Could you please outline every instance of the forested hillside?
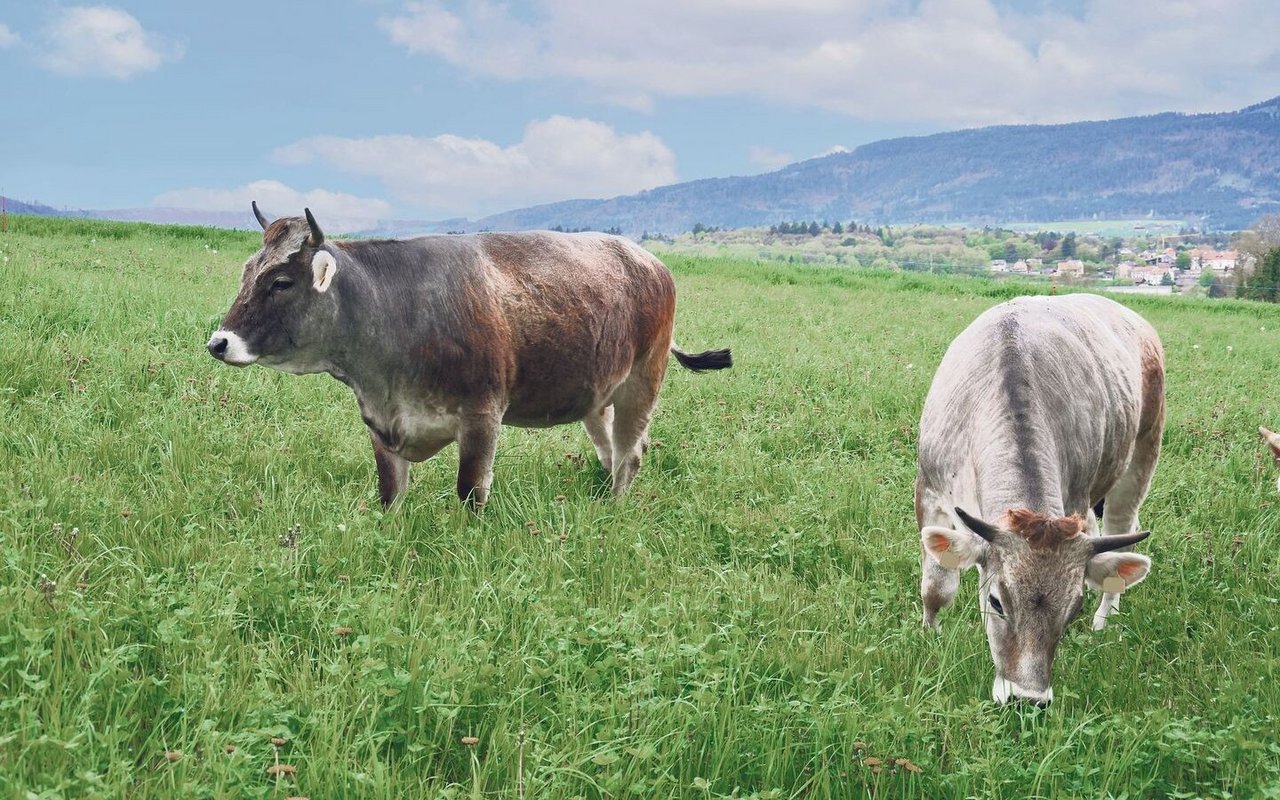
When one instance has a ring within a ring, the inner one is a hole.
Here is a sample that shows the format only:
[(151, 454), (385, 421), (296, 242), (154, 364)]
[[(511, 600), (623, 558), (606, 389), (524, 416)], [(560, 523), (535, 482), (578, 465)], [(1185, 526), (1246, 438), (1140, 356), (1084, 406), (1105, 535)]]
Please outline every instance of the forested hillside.
[(1171, 113), (1106, 121), (1043, 126), (1002, 126), (880, 141), (846, 152), (804, 161), (767, 174), (693, 181), (608, 200), (577, 200), (512, 211), (480, 220), (476, 228), (620, 228), (629, 233), (685, 231), (698, 224), (721, 227), (759, 226), (796, 219), (856, 220), (871, 224), (925, 222), (996, 224), (1029, 221), (1152, 216), (1181, 219), (1213, 229), (1237, 229), (1280, 208), (1280, 97), (1236, 112), (1192, 115)]

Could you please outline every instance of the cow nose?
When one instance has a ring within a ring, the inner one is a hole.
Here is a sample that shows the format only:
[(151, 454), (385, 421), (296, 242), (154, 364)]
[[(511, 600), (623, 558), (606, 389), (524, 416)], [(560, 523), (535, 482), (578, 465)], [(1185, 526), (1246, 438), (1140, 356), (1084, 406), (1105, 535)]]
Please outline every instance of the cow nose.
[(228, 338), (224, 336), (214, 335), (207, 344), (207, 347), (212, 356), (221, 360), (224, 359), (229, 343)]
[(1052, 696), (1044, 698), (1018, 698), (1023, 702), (1033, 705), (1037, 708), (1043, 710), (1048, 708), (1052, 702)]

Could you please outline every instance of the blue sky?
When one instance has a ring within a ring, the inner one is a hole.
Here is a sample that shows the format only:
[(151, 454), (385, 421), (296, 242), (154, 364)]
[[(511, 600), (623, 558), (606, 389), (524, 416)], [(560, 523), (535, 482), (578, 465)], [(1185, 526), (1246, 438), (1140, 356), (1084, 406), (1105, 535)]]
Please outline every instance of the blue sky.
[(1000, 123), (1059, 122), (1157, 112), (1230, 110), (1280, 94), (1280, 4), (1269, 0), (1039, 0), (657, 0), (610, 2), (603, 0), (354, 0), (326, 3), (124, 0), (96, 5), (31, 0), (0, 5), (0, 70), (5, 88), (0, 106), (0, 194), (66, 207), (117, 208), (162, 205), (239, 211), (254, 196), (275, 214), (296, 213), (304, 203), (346, 228), (367, 219), (472, 217), (540, 202), (619, 195), (680, 180), (768, 171), (795, 160), (884, 138)]

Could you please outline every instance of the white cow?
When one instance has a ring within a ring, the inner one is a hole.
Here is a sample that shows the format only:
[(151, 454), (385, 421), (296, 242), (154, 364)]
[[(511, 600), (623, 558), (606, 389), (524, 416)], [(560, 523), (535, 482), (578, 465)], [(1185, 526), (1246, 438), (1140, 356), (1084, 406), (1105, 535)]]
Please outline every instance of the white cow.
[[(1110, 300), (1095, 295), (1081, 294), (1057, 297), (1021, 297), (987, 310), (954, 340), (938, 368), (921, 419), (915, 505), (922, 546), (922, 595), (924, 624), (937, 628), (937, 611), (953, 603), (962, 570), (976, 566), (987, 635), (996, 671), (993, 695), (998, 703), (1021, 697), (1043, 707), (1052, 700), (1051, 669), (1056, 647), (1067, 625), (1082, 609), (1084, 584), (1104, 592), (1093, 626), (1101, 630), (1123, 591), (1147, 576), (1151, 561), (1145, 556), (1122, 551), (1149, 535), (1137, 532), (1137, 514), (1158, 460), (1164, 417), (1163, 349), (1155, 331), (1141, 316)], [(1093, 507), (1105, 498), (1100, 537)]]

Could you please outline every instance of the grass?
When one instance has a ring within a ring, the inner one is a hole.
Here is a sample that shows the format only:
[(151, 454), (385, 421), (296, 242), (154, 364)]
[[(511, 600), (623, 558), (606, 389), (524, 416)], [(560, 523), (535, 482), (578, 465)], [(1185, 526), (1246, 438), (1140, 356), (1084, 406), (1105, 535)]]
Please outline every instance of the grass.
[(978, 619), (971, 573), (937, 636), (919, 626), (917, 535), (911, 509), (916, 421), (934, 368), (952, 337), (985, 308), (1019, 289), (990, 281), (670, 257), (680, 291), (678, 338), (688, 348), (733, 346), (737, 367), (716, 375), (669, 372), (648, 458), (629, 497), (613, 502), (581, 427), (504, 431), (490, 506), (476, 519), (453, 499), (454, 449), (415, 467), (409, 493), (389, 514), (379, 511), (370, 449), (349, 390), (329, 378), (226, 368), (202, 348), (235, 293), (241, 261), (258, 246), (256, 236), (218, 231), (15, 218), (0, 249), (0, 797), (260, 798), (537, 797), (1280, 797), (1280, 542), (1274, 469), (1255, 428), (1279, 423), (1280, 309), (1235, 302), (1124, 298), (1158, 327), (1168, 348), (1169, 416), (1163, 459), (1142, 516), (1155, 569), (1102, 635), (1075, 623), (1057, 655), (1054, 706), (1044, 713), (990, 704), (991, 663)]

